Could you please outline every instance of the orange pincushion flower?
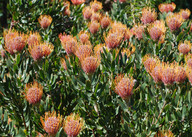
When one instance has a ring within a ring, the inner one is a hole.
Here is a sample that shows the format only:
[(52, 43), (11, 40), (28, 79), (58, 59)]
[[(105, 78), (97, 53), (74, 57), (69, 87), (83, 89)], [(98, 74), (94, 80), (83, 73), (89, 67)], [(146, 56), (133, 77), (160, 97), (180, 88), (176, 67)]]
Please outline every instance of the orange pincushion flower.
[(44, 129), (49, 135), (56, 135), (56, 134), (61, 126), (62, 122), (62, 115), (61, 117), (59, 113), (57, 117), (55, 110), (54, 112), (53, 110), (52, 114), (51, 112), (46, 112), (44, 118), (42, 116), (40, 119)]
[(35, 32), (35, 33), (30, 32), (29, 36), (28, 37), (27, 44), (29, 45), (33, 45), (40, 42), (41, 41), (41, 37), (39, 33)]
[(124, 35), (124, 40), (130, 41), (129, 40), (133, 35), (133, 33), (129, 30), (131, 29), (127, 28)]
[(171, 2), (173, 3), (165, 3), (161, 4), (158, 6), (159, 10), (163, 13), (164, 12), (168, 13), (170, 10), (170, 12), (174, 11), (176, 7), (175, 3)]
[(89, 20), (87, 19), (91, 19), (92, 13), (92, 9), (88, 6), (84, 8), (83, 9), (82, 13), (83, 11), (83, 15), (84, 19)]
[(136, 25), (131, 29), (133, 29), (133, 33), (137, 38), (138, 40), (142, 39), (144, 34), (145, 34), (145, 26), (140, 24)]
[(90, 38), (90, 34), (86, 31), (80, 31), (78, 35), (79, 38), (82, 44), (86, 44), (90, 43), (89, 38)]
[(93, 74), (96, 70), (100, 63), (99, 59), (98, 58), (93, 56), (91, 56), (84, 58), (81, 62), (81, 66), (84, 72), (88, 74)]
[(185, 56), (185, 62), (189, 68), (192, 68), (192, 54), (187, 54), (189, 55)]
[(98, 0), (93, 0), (95, 1), (90, 3), (91, 8), (94, 12), (98, 12), (97, 11), (102, 9), (102, 3), (97, 1)]
[(101, 20), (100, 21), (101, 26), (103, 29), (108, 27), (111, 23), (111, 19), (107, 16), (103, 16)]
[(190, 41), (184, 41), (184, 43), (180, 42), (178, 48), (179, 52), (185, 54), (187, 54), (191, 49), (191, 45)]
[(173, 133), (169, 130), (165, 131), (160, 131), (153, 137), (175, 137)]
[(151, 57), (148, 53), (147, 56), (146, 54), (142, 60), (143, 63), (145, 68), (148, 73), (152, 73), (153, 69), (157, 66), (156, 65), (159, 61), (159, 59), (154, 57)]
[(99, 31), (100, 25), (98, 21), (91, 21), (88, 25), (88, 27), (91, 33), (94, 34), (98, 32)]
[(116, 21), (112, 23), (111, 24), (112, 31), (111, 29), (112, 32), (117, 32), (122, 35), (124, 36), (125, 33), (127, 29), (127, 28), (128, 27), (120, 22), (116, 22)]
[(64, 15), (68, 15), (69, 17), (70, 13), (70, 3), (71, 2), (68, 1), (64, 2), (65, 9), (64, 10)]
[(155, 65), (154, 69), (151, 70), (150, 74), (156, 83), (163, 81), (162, 80), (162, 74), (161, 76), (162, 70), (162, 65), (159, 61), (156, 63), (156, 67)]
[(112, 32), (110, 31), (107, 36), (106, 38), (105, 36), (105, 42), (106, 46), (110, 49), (113, 49), (119, 46), (121, 43), (123, 36), (123, 35), (118, 32)]
[(40, 44), (38, 43), (34, 45), (30, 45), (29, 48), (29, 52), (34, 60), (36, 61), (42, 59), (42, 57), (46, 57), (47, 56), (52, 52), (54, 48), (53, 45), (46, 43), (42, 43)]
[(126, 76), (122, 75), (120, 75), (116, 77), (114, 82), (115, 84), (115, 93), (117, 93), (122, 99), (126, 100), (130, 98), (133, 93), (132, 92), (135, 82), (135, 81), (131, 76), (130, 78)]
[(183, 19), (188, 19), (191, 13), (189, 9), (184, 9), (186, 10), (182, 9), (181, 8), (180, 13)]
[(5, 31), (4, 34), (5, 47), (4, 47), (6, 51), (7, 51), (11, 54), (13, 54), (17, 52), (21, 52), (26, 45), (26, 41), (27, 37), (25, 34), (22, 34), (18, 32), (13, 30), (8, 30), (10, 31)]
[(38, 21), (41, 26), (41, 28), (45, 29), (49, 27), (52, 22), (52, 17), (49, 15), (41, 15), (38, 19)]
[(173, 13), (175, 14), (171, 14), (166, 17), (166, 22), (168, 26), (171, 31), (175, 31), (179, 29), (183, 22), (183, 19), (181, 15), (177, 13)]
[(65, 34), (61, 34), (60, 32), (59, 37), (59, 38), (62, 44), (66, 44), (66, 42), (70, 40), (72, 37), (71, 35), (68, 35), (64, 33)]
[[(63, 58), (61, 59), (61, 65), (62, 65), (62, 67), (66, 70), (67, 70), (67, 64), (66, 64), (66, 60), (68, 60), (70, 64), (70, 61), (68, 56), (65, 56), (65, 59)], [(66, 59), (66, 60), (65, 59)]]
[(75, 55), (79, 58), (80, 62), (81, 61), (85, 58), (89, 56), (91, 56), (92, 52), (92, 46), (90, 45), (79, 45), (77, 48)]
[(80, 117), (78, 114), (72, 113), (74, 114), (71, 114), (68, 116), (67, 117), (64, 121), (63, 128), (66, 134), (70, 137), (76, 137), (81, 131), (83, 129), (84, 123), (83, 119), (81, 118)]
[(92, 12), (91, 21), (98, 21), (99, 22), (101, 18), (101, 13), (96, 12)]
[(42, 84), (40, 84), (35, 81), (32, 83), (26, 84), (25, 91), (26, 92), (25, 97), (27, 101), (31, 104), (35, 104), (39, 102), (40, 102), (40, 101), (42, 97), (43, 91), (43, 87), (40, 85)]
[(142, 14), (141, 21), (145, 24), (147, 24), (155, 21), (157, 17), (157, 12), (156, 14), (155, 9), (151, 9), (150, 7), (147, 7), (142, 9)]
[(172, 64), (166, 63), (163, 62), (162, 65), (162, 73), (161, 71), (162, 75), (162, 79), (161, 77), (162, 82), (166, 85), (172, 85), (173, 84), (175, 80), (175, 75), (176, 77), (175, 73), (175, 69), (174, 71), (176, 65), (174, 64), (176, 63), (170, 63)]
[(158, 21), (160, 20), (156, 20), (155, 22), (149, 25), (148, 30), (149, 34), (154, 41), (159, 40), (160, 42), (164, 42), (165, 33), (166, 31), (165, 22), (162, 20)]
[(99, 58), (101, 57), (100, 54), (101, 53), (103, 53), (103, 47), (106, 45), (102, 44), (99, 44), (94, 47), (94, 51), (95, 55)]
[(85, 2), (85, 0), (71, 0), (71, 2), (75, 5), (79, 5)]
[(180, 83), (184, 82), (187, 76), (186, 77), (186, 72), (183, 66), (178, 65), (178, 63), (177, 63), (174, 70), (175, 72), (175, 82)]

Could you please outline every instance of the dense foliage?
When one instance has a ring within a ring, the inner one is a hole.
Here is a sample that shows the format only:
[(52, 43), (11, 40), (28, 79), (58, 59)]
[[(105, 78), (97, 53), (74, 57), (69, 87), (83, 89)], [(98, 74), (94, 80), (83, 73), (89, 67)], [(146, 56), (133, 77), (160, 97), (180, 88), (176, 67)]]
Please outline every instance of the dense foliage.
[(0, 49), (0, 121), (0, 136), (57, 136), (55, 137), (66, 136), (73, 137), (77, 136), (88, 137), (107, 136), (111, 137), (144, 136), (184, 136), (186, 137), (192, 135), (192, 99), (191, 95), (192, 73), (192, 59), (191, 48), (192, 26), (189, 9), (183, 9), (170, 1), (164, 3), (159, 0), (121, 0), (111, 1), (111, 10), (104, 9), (105, 1), (100, 2), (95, 0), (85, 3), (85, 0), (71, 0), (70, 2), (63, 0), (9, 0), (7, 8), (12, 18), (8, 29), (4, 29), (3, 36), (0, 37), (2, 49)]

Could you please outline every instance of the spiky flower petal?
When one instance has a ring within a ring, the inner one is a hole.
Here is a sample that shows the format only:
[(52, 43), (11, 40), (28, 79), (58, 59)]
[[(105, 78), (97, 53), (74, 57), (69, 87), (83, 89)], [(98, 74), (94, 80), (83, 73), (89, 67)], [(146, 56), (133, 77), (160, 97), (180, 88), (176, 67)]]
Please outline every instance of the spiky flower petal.
[(111, 23), (111, 19), (107, 16), (103, 16), (100, 22), (102, 28), (104, 29), (108, 27)]
[(82, 44), (89, 44), (90, 43), (89, 39), (90, 37), (90, 33), (89, 33), (86, 31), (80, 31), (78, 35), (79, 38)]
[(144, 25), (138, 24), (139, 25), (135, 25), (132, 29), (133, 29), (133, 33), (139, 41), (140, 40), (142, 39), (144, 34), (145, 34), (145, 26)]
[(92, 46), (90, 45), (79, 45), (77, 48), (75, 55), (79, 58), (80, 62), (81, 61), (85, 58), (91, 56), (92, 52)]
[(84, 10), (81, 12), (83, 12), (83, 16), (85, 20), (91, 19), (92, 14), (92, 10), (91, 7), (88, 6), (82, 9)]
[(94, 12), (98, 12), (97, 11), (102, 9), (102, 3), (97, 1), (98, 0), (93, 0), (95, 1), (90, 3), (91, 8)]
[(168, 26), (171, 31), (175, 31), (179, 29), (183, 22), (183, 20), (182, 16), (178, 13), (173, 13), (175, 14), (171, 14), (166, 17), (166, 22)]
[(41, 38), (40, 34), (36, 32), (34, 33), (30, 32), (29, 36), (28, 37), (27, 44), (30, 45), (28, 46), (33, 45), (37, 43), (40, 43), (41, 39)]
[(162, 79), (161, 79), (164, 84), (167, 85), (172, 85), (174, 83), (175, 79), (175, 69), (174, 71), (175, 67), (175, 63), (170, 63), (172, 64), (166, 63), (163, 62), (162, 65)]
[(190, 41), (184, 41), (184, 43), (182, 42), (179, 43), (178, 48), (179, 52), (184, 54), (184, 55), (188, 53), (191, 49), (191, 45)]
[(164, 12), (168, 13), (169, 11), (172, 12), (174, 11), (176, 7), (175, 3), (171, 2), (173, 3), (163, 3), (158, 6), (159, 10), (163, 13)]
[(180, 13), (183, 19), (186, 19), (184, 20), (188, 19), (191, 13), (189, 9), (182, 9), (181, 8)]
[(175, 73), (174, 71), (175, 75), (175, 82), (177, 83), (181, 83), (185, 81), (186, 77), (187, 77), (186, 72), (183, 66), (181, 66), (177, 64), (174, 69)]
[(100, 27), (100, 23), (97, 21), (91, 21), (88, 25), (88, 27), (91, 33), (94, 34), (98, 32)]

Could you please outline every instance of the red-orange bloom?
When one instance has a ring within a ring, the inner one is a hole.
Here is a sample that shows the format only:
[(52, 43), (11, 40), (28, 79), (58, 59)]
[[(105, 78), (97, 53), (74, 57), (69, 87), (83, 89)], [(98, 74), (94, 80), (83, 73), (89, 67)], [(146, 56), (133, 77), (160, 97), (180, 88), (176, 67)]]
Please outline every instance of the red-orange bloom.
[(192, 68), (192, 54), (187, 54), (189, 55), (185, 56), (185, 62), (189, 68)]
[(131, 29), (133, 29), (133, 33), (136, 37), (138, 40), (142, 39), (144, 34), (145, 34), (145, 26), (140, 24), (136, 25)]
[(176, 7), (175, 3), (171, 2), (173, 3), (165, 3), (161, 4), (158, 6), (159, 10), (163, 13), (164, 12), (168, 13), (170, 10), (170, 12), (174, 11)]
[(153, 137), (175, 137), (173, 133), (169, 130), (165, 131), (160, 131)]
[(115, 83), (114, 81), (115, 85), (115, 93), (117, 93), (122, 99), (126, 100), (130, 98), (133, 93), (132, 92), (135, 82), (135, 81), (131, 76), (130, 78), (126, 76), (120, 75), (115, 78)]
[(123, 35), (123, 37), (127, 29), (127, 26), (126, 25), (121, 23), (122, 22), (118, 22), (114, 21), (116, 22), (111, 23), (111, 29), (112, 27), (111, 31), (114, 32), (116, 32), (120, 34), (118, 35)]
[(98, 21), (91, 21), (88, 25), (88, 27), (91, 33), (94, 34), (98, 32), (99, 31), (100, 25)]
[(41, 26), (41, 28), (45, 29), (49, 27), (52, 22), (52, 17), (49, 15), (41, 15), (38, 19), (38, 21)]
[(52, 52), (54, 48), (53, 45), (47, 43), (43, 43), (39, 44), (38, 43), (34, 45), (30, 45), (29, 48), (29, 52), (34, 60), (36, 61), (42, 59), (42, 57), (46, 57), (47, 56)]
[(159, 59), (154, 57), (151, 57), (151, 56), (147, 54), (147, 56), (146, 54), (142, 60), (143, 63), (145, 68), (148, 73), (152, 73), (153, 69), (157, 66), (156, 65), (159, 61)]
[(5, 53), (7, 52), (3, 49), (0, 49), (0, 54), (2, 58), (5, 58)]
[(152, 69), (150, 74), (156, 83), (163, 81), (162, 80), (162, 74), (161, 76), (162, 70), (162, 66), (160, 62), (157, 62), (155, 67), (153, 68), (155, 69)]
[(91, 8), (94, 12), (98, 12), (97, 11), (102, 9), (102, 3), (97, 1), (98, 0), (93, 0), (95, 1), (90, 3)]
[(92, 46), (90, 45), (79, 45), (77, 48), (75, 55), (79, 58), (80, 62), (81, 61), (85, 58), (91, 56), (92, 52)]
[(40, 101), (42, 97), (43, 91), (43, 87), (40, 85), (42, 84), (40, 84), (35, 81), (32, 83), (26, 84), (25, 91), (26, 92), (25, 95), (26, 100), (31, 104), (35, 104), (39, 102), (40, 102)]
[(82, 13), (83, 11), (83, 15), (84, 19), (89, 20), (87, 19), (91, 19), (92, 13), (92, 9), (88, 6), (84, 8), (83, 9)]
[[(61, 65), (66, 70), (67, 70), (67, 64), (66, 64), (66, 60), (69, 61), (70, 64), (70, 61), (68, 56), (65, 56), (65, 59), (63, 58), (61, 59)], [(65, 59), (67, 59), (65, 60)]]
[(98, 21), (99, 22), (101, 18), (101, 13), (95, 12), (93, 12), (91, 17), (91, 21)]
[(182, 9), (181, 8), (180, 13), (183, 19), (188, 19), (191, 13), (189, 9), (184, 9), (186, 10)]
[(111, 19), (107, 16), (103, 16), (101, 20), (100, 21), (101, 27), (103, 28), (107, 28), (111, 23)]
[(145, 24), (147, 24), (155, 21), (157, 17), (157, 12), (156, 14), (155, 9), (152, 9), (148, 7), (142, 9), (142, 14), (141, 21)]
[(99, 59), (98, 58), (93, 56), (89, 56), (89, 57), (84, 58), (82, 62), (81, 60), (81, 66), (84, 72), (88, 74), (93, 74), (96, 70), (100, 63)]
[(53, 110), (52, 114), (51, 112), (46, 112), (44, 118), (42, 116), (40, 119), (44, 129), (48, 134), (52, 136), (52, 135), (56, 135), (56, 134), (61, 126), (62, 122), (62, 115), (61, 117), (59, 113), (57, 117), (55, 110), (54, 112)]
[(166, 17), (166, 22), (168, 26), (171, 31), (175, 31), (179, 29), (183, 22), (183, 19), (181, 15), (177, 13), (173, 13), (175, 14), (171, 14)]
[(94, 54), (98, 57), (96, 58), (100, 58), (100, 56), (101, 58), (100, 53), (103, 53), (103, 49), (105, 45), (103, 44), (99, 44), (95, 46), (94, 49)]
[(155, 41), (159, 40), (162, 44), (164, 41), (165, 34), (166, 30), (165, 23), (162, 19), (161, 21), (157, 20), (155, 22), (149, 25), (148, 30), (149, 34), (154, 41)]
[(79, 5), (85, 2), (85, 0), (71, 0), (71, 2), (75, 5)]
[(70, 9), (70, 3), (71, 2), (67, 1), (65, 2), (64, 3), (65, 8), (64, 11), (64, 15), (68, 15), (69, 16), (71, 12)]
[(183, 55), (187, 54), (188, 54), (188, 53), (191, 49), (191, 45), (190, 41), (184, 41), (184, 43), (182, 42), (179, 43), (178, 48), (179, 52), (185, 54)]
[(36, 32), (34, 33), (30, 32), (29, 36), (28, 37), (27, 44), (29, 45), (33, 45), (37, 43), (40, 43), (41, 39), (41, 38), (40, 34)]
[(90, 34), (86, 31), (80, 31), (78, 35), (79, 38), (82, 44), (89, 44), (90, 43), (89, 38), (90, 38)]
[(10, 31), (5, 31), (4, 34), (5, 47), (4, 47), (6, 51), (7, 51), (11, 54), (13, 54), (17, 52), (21, 52), (26, 45), (26, 41), (27, 37), (25, 34), (22, 34), (18, 32), (13, 30), (8, 30)]
[(175, 82), (180, 83), (184, 82), (186, 78), (187, 77), (186, 72), (183, 66), (179, 66), (177, 63), (174, 69), (175, 73)]
[(133, 35), (133, 33), (129, 30), (131, 29), (127, 28), (124, 35), (124, 40), (130, 41), (129, 40)]
[(162, 73), (161, 71), (162, 75), (162, 79), (161, 79), (164, 84), (167, 85), (172, 85), (174, 83), (175, 79), (175, 69), (174, 71), (175, 67), (175, 63), (170, 63), (172, 64), (166, 63), (162, 63)]
[(123, 34), (122, 34), (118, 32), (114, 32), (110, 31), (107, 36), (106, 38), (105, 36), (105, 43), (108, 48), (113, 49), (119, 46), (120, 45), (123, 38)]
[(69, 137), (75, 137), (81, 132), (82, 128), (83, 130), (84, 122), (82, 118), (81, 119), (79, 115), (74, 113), (75, 114), (71, 114), (68, 116), (67, 117), (64, 121), (63, 128), (66, 133)]

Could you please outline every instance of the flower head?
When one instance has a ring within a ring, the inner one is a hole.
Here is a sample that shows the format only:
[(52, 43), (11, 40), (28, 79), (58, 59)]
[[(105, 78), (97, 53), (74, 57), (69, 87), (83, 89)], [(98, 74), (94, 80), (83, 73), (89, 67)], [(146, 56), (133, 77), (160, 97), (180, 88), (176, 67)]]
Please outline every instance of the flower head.
[(187, 67), (192, 68), (192, 54), (187, 54), (189, 55), (185, 56), (185, 62), (187, 66)]
[(99, 44), (95, 46), (94, 49), (94, 54), (98, 57), (96, 58), (100, 58), (101, 57), (100, 53), (103, 53), (103, 49), (105, 45), (103, 44)]
[(159, 40), (160, 42), (164, 42), (165, 33), (166, 31), (165, 22), (162, 20), (158, 21), (160, 20), (156, 20), (155, 22), (149, 25), (148, 30), (149, 34), (154, 41)]
[(152, 73), (153, 69), (157, 66), (156, 65), (159, 61), (159, 59), (154, 57), (151, 57), (148, 53), (147, 56), (146, 54), (142, 60), (143, 63), (145, 68), (148, 73)]
[(102, 3), (97, 1), (98, 0), (93, 0), (95, 1), (90, 3), (91, 8), (94, 12), (98, 12), (97, 11), (102, 9)]
[(157, 83), (158, 83), (162, 81), (162, 73), (161, 75), (162, 71), (162, 64), (159, 62), (157, 62), (154, 68), (151, 70), (150, 74), (154, 80), (156, 84)]
[(69, 137), (76, 137), (81, 131), (83, 129), (84, 123), (83, 119), (81, 118), (80, 117), (78, 114), (72, 113), (74, 114), (71, 114), (68, 116), (67, 117), (64, 121), (64, 123), (63, 128), (66, 133)]
[(10, 31), (5, 31), (4, 33), (5, 49), (7, 51), (11, 54), (13, 54), (17, 52), (21, 52), (26, 45), (26, 41), (27, 37), (26, 35), (13, 30), (8, 30)]
[(184, 9), (186, 10), (182, 9), (181, 8), (180, 13), (183, 19), (188, 19), (191, 13), (189, 9)]
[(36, 32), (34, 33), (30, 32), (29, 36), (28, 37), (27, 44), (29, 45), (33, 45), (37, 43), (40, 43), (41, 39), (41, 38), (40, 34)]
[(51, 112), (53, 113), (49, 112), (46, 112), (44, 118), (42, 116), (40, 119), (44, 129), (49, 135), (56, 135), (56, 134), (61, 126), (62, 122), (62, 115), (61, 117), (58, 113), (58, 116), (57, 116), (55, 111)]
[(54, 48), (53, 45), (46, 43), (38, 43), (34, 45), (30, 45), (29, 48), (29, 52), (34, 60), (36, 61), (42, 59), (42, 57), (46, 57), (47, 56), (52, 52)]
[(88, 74), (93, 74), (96, 70), (100, 63), (99, 59), (98, 58), (93, 56), (91, 56), (84, 58), (81, 62), (81, 66), (84, 72)]
[(71, 0), (71, 2), (75, 5), (79, 5), (85, 2), (85, 0)]
[(5, 53), (7, 52), (3, 49), (0, 49), (0, 54), (2, 58), (5, 58)]
[(27, 101), (31, 104), (35, 104), (39, 102), (40, 102), (40, 101), (42, 97), (43, 91), (43, 87), (40, 85), (42, 84), (40, 84), (35, 81), (32, 83), (26, 84), (25, 91), (26, 92), (25, 97)]
[(38, 21), (41, 26), (41, 28), (45, 29), (49, 27), (52, 22), (52, 17), (49, 15), (41, 15), (38, 19)]
[(101, 20), (100, 21), (101, 27), (104, 29), (108, 27), (111, 23), (111, 19), (107, 16), (103, 16)]
[(79, 58), (80, 62), (81, 61), (85, 58), (91, 56), (92, 52), (92, 46), (90, 45), (79, 45), (77, 48), (75, 55)]
[(91, 7), (89, 6), (85, 7), (84, 6), (82, 13), (83, 11), (83, 16), (85, 20), (91, 19), (92, 13), (93, 13)]
[(114, 32), (110, 31), (107, 36), (106, 38), (105, 36), (105, 42), (106, 46), (110, 49), (113, 49), (119, 46), (120, 45), (123, 38), (123, 34), (119, 33), (118, 31)]
[(94, 34), (98, 32), (99, 31), (100, 25), (98, 21), (91, 21), (88, 25), (88, 27), (91, 33)]
[(159, 10), (163, 13), (164, 12), (168, 13), (169, 11), (172, 12), (174, 11), (176, 7), (175, 3), (171, 2), (173, 3), (163, 3), (158, 6)]
[(178, 46), (178, 49), (180, 53), (187, 54), (191, 49), (191, 45), (190, 41), (184, 41), (184, 43), (180, 42)]
[(165, 131), (160, 131), (153, 137), (175, 137), (173, 133), (169, 130)]
[(101, 18), (101, 13), (97, 12), (93, 12), (91, 17), (91, 21), (98, 21), (99, 22)]
[(126, 76), (122, 75), (120, 75), (116, 77), (114, 82), (115, 86), (115, 93), (117, 93), (122, 99), (126, 100), (130, 98), (133, 93), (132, 92), (135, 82), (135, 81), (131, 76), (130, 78)]
[(90, 38), (90, 34), (86, 31), (80, 31), (78, 35), (79, 38), (81, 43), (84, 44), (89, 44), (90, 43), (89, 38)]
[(175, 75), (175, 82), (180, 83), (184, 82), (187, 76), (186, 77), (186, 72), (183, 66), (178, 65), (178, 63), (177, 63), (174, 69), (175, 73), (174, 71)]
[(171, 14), (166, 17), (166, 22), (168, 26), (171, 31), (175, 31), (179, 29), (183, 22), (183, 19), (181, 15), (177, 13), (173, 13), (175, 14)]
[(130, 41), (129, 40), (133, 35), (133, 33), (129, 30), (131, 29), (127, 28), (124, 35), (124, 40)]
[(155, 21), (157, 17), (157, 12), (156, 14), (155, 9), (152, 9), (148, 7), (142, 9), (142, 14), (141, 21), (145, 24), (151, 23)]
[(162, 66), (162, 73), (161, 71), (162, 75), (162, 79), (161, 77), (162, 82), (166, 85), (172, 85), (174, 83), (175, 79), (175, 63), (170, 63), (172, 64), (168, 63), (164, 63), (163, 61)]
[(127, 26), (123, 24), (120, 22), (114, 21), (116, 22), (111, 23), (111, 29), (112, 27), (111, 31), (114, 32), (116, 32), (120, 34), (118, 35), (123, 35), (123, 37), (127, 29)]
[(141, 40), (142, 39), (144, 34), (145, 34), (145, 26), (140, 24), (136, 25), (133, 27), (133, 34), (138, 38), (136, 39)]

